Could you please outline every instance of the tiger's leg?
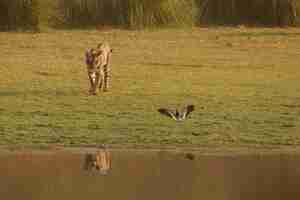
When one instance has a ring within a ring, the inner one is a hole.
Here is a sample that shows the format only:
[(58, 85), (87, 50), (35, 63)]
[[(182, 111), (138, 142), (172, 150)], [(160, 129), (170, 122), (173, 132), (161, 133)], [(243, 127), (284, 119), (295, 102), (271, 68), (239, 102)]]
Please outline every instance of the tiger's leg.
[(93, 73), (88, 73), (89, 80), (90, 82), (90, 86), (89, 93), (91, 94), (95, 94), (95, 78)]
[(111, 80), (110, 72), (110, 68), (108, 64), (104, 66), (104, 91), (108, 91), (108, 90), (110, 87), (110, 78)]
[(95, 95), (97, 94), (97, 91), (98, 87), (101, 77), (101, 73), (97, 72), (95, 73), (96, 77), (95, 75), (95, 81), (93, 90)]
[(103, 90), (104, 82), (103, 84), (104, 80), (104, 73), (102, 69), (100, 72), (100, 77), (99, 90), (100, 90), (104, 91)]

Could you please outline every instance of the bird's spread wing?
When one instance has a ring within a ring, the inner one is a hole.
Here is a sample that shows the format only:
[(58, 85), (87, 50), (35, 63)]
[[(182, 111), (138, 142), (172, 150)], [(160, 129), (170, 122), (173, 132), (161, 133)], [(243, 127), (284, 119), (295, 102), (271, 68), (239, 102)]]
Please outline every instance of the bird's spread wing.
[(160, 108), (159, 110), (158, 108), (158, 112), (159, 112), (164, 115), (174, 119), (176, 120), (176, 118), (173, 112), (169, 110), (164, 108)]
[(181, 118), (185, 119), (187, 116), (188, 118), (188, 116), (191, 112), (195, 110), (195, 106), (193, 105), (189, 105), (187, 106), (186, 106), (183, 112), (183, 117)]

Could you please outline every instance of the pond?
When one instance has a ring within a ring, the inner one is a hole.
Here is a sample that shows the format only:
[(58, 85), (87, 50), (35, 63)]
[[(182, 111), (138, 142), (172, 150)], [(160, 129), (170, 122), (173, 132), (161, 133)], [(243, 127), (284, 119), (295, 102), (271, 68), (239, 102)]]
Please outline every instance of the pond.
[(300, 199), (300, 155), (294, 154), (274, 154), (218, 155), (204, 155), (196, 152), (190, 153), (176, 152), (164, 150), (153, 150), (149, 151), (135, 150), (111, 150), (111, 167), (108, 173), (103, 174), (95, 170), (85, 170), (84, 165), (86, 151), (71, 152), (67, 151), (19, 151), (0, 154), (0, 189), (1, 199), (44, 200), (59, 200), (96, 199), (151, 200), (155, 199), (190, 200), (265, 200)]

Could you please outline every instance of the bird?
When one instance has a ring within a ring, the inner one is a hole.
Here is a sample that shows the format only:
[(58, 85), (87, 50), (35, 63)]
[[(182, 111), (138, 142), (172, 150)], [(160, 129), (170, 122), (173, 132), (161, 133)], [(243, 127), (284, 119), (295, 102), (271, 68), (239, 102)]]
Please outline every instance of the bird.
[(176, 121), (182, 121), (186, 119), (187, 119), (187, 118), (191, 112), (195, 110), (195, 106), (193, 105), (188, 105), (184, 107), (182, 112), (179, 112), (177, 108), (173, 111), (169, 109), (163, 108), (158, 109), (158, 112), (175, 120)]

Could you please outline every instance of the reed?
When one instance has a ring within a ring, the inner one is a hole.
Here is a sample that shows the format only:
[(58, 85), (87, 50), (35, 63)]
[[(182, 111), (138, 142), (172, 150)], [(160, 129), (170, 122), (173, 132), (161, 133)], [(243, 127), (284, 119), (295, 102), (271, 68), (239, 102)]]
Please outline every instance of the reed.
[(271, 26), (288, 26), (295, 25), (298, 21), (296, 13), (299, 9), (300, 0), (58, 0), (60, 3), (58, 7), (59, 13), (63, 16), (60, 24), (68, 25), (72, 27), (103, 25), (110, 25), (121, 26), (131, 28), (141, 28), (167, 26), (189, 26), (197, 24), (204, 25), (237, 25), (241, 24)]
[(168, 26), (174, 26), (178, 27), (198, 25), (237, 25), (242, 24), (272, 26), (289, 26), (299, 24), (300, 21), (296, 11), (300, 11), (300, 0), (0, 0), (0, 30), (32, 29), (37, 30), (42, 26), (58, 28), (84, 28), (105, 25), (123, 27), (133, 29), (138, 29)]
[(202, 0), (200, 5), (201, 9), (201, 16), (199, 20), (201, 24), (214, 24), (225, 25), (230, 24), (234, 25), (243, 24), (253, 25), (274, 26), (287, 26), (296, 25), (298, 21), (297, 16), (297, 10), (299, 10), (299, 0)]
[(194, 25), (197, 11), (197, 7), (193, 0), (150, 0), (59, 0), (57, 8), (57, 12), (59, 17), (57, 21), (56, 21), (58, 25), (65, 25), (73, 27), (91, 26), (98, 25), (108, 25), (121, 26), (129, 28), (137, 28), (154, 27), (170, 25), (180, 26), (189, 25)]
[(0, 30), (7, 30), (30, 29), (37, 30), (39, 29), (38, 24), (39, 26), (39, 15), (38, 0), (1, 0), (0, 3)]

